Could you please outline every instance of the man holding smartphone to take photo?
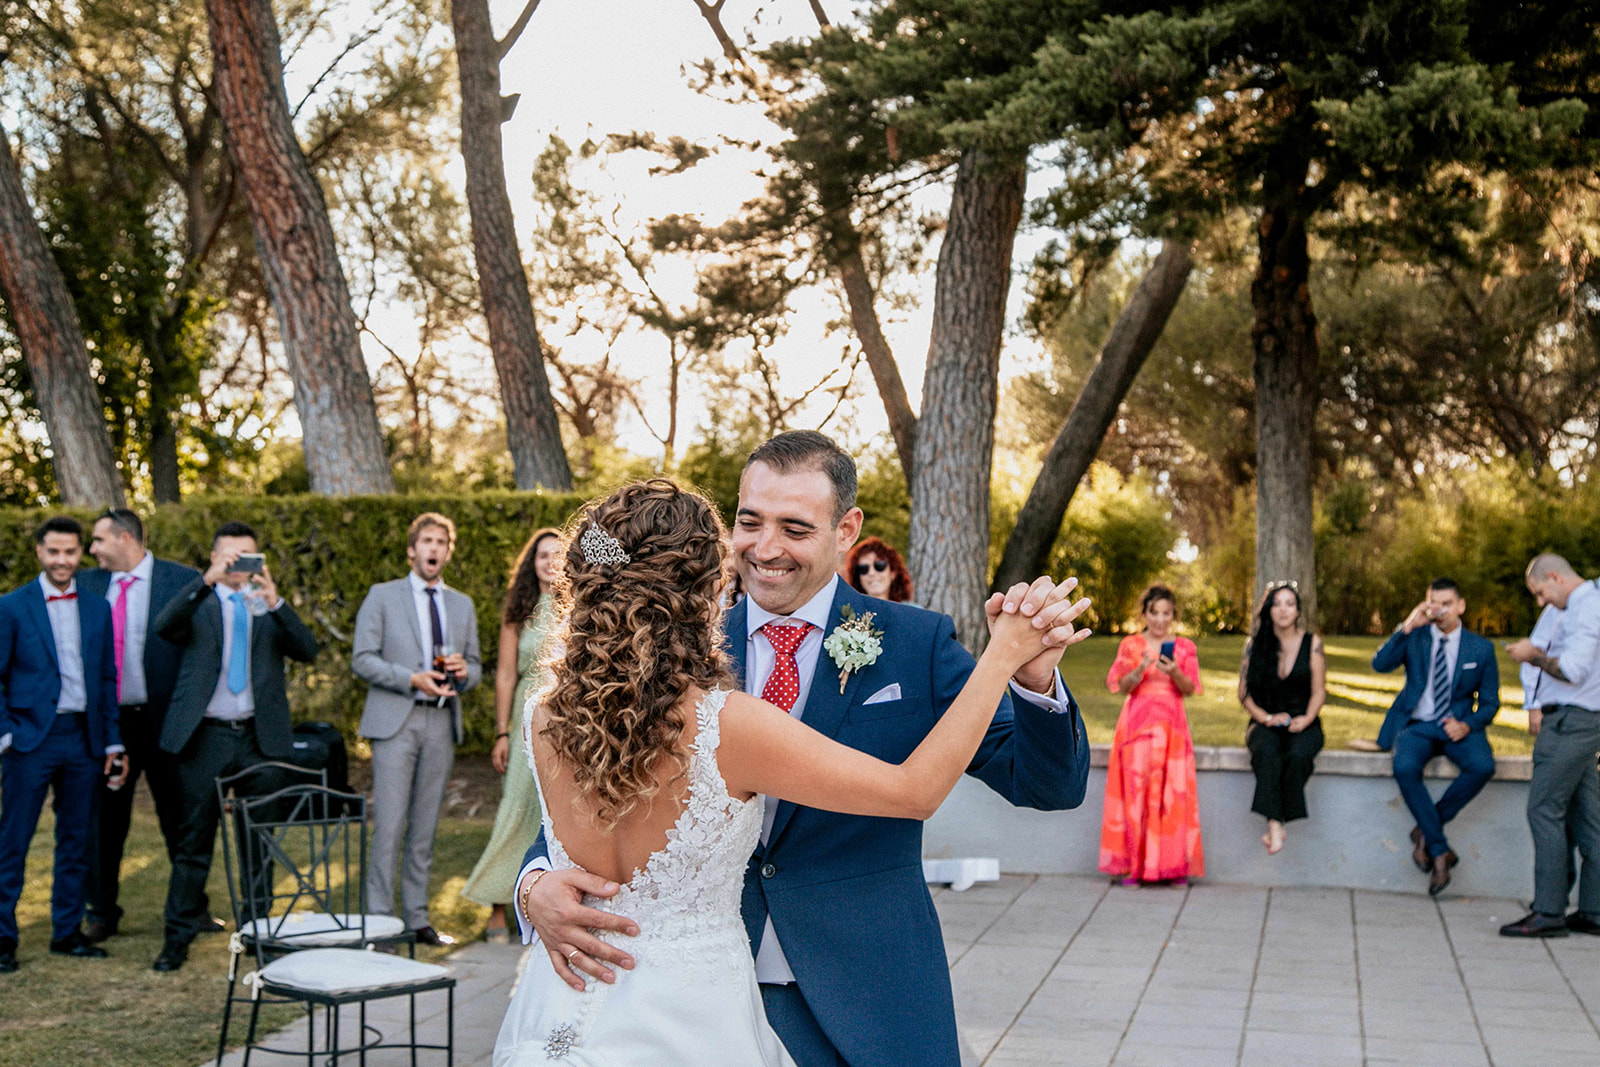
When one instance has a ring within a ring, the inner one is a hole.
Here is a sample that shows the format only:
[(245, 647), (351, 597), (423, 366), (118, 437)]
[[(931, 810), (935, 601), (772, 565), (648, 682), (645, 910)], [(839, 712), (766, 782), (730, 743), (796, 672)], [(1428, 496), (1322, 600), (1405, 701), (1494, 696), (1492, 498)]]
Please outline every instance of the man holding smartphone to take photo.
[[(165, 973), (179, 969), (206, 913), (205, 892), (220, 814), (214, 780), (268, 760), (287, 760), (292, 750), (290, 713), (284, 679), (284, 657), (310, 663), (318, 652), (317, 640), (278, 591), (258, 546), (255, 532), (243, 522), (228, 522), (216, 530), (209, 568), (171, 601), (153, 623), (157, 635), (183, 650), (173, 695), (160, 738), (160, 749), (176, 757), (185, 816), (174, 853), (165, 912), (165, 943), (152, 968)], [(262, 780), (254, 791), (267, 792), (283, 783)]]

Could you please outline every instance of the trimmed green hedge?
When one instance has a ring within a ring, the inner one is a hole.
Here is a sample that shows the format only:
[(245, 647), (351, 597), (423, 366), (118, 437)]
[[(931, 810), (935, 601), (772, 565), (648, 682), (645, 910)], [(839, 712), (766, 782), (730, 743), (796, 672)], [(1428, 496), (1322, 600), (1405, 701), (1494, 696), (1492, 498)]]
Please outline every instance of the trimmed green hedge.
[[(510, 564), (533, 529), (562, 525), (584, 500), (576, 495), (499, 492), (467, 494), (413, 494), (382, 497), (342, 498), (302, 495), (230, 498), (198, 497), (144, 515), (148, 547), (159, 556), (206, 568), (213, 530), (228, 520), (245, 521), (255, 529), (281, 592), (318, 636), (323, 648), (313, 665), (289, 664), (290, 700), (296, 719), (332, 721), (354, 739), (366, 687), (349, 672), (354, 617), (371, 585), (406, 574), (405, 534), (411, 520), (422, 511), (437, 511), (452, 518), (458, 526), (457, 546), (444, 580), (475, 600), (484, 665), (484, 683), (466, 695), (467, 747), (486, 750), (494, 735), (492, 679), (498, 644), (498, 617)], [(0, 589), (10, 590), (35, 577), (38, 569), (31, 536), (37, 524), (49, 514), (71, 514), (85, 523), (86, 534), (95, 514), (72, 509), (40, 510), (0, 509)]]

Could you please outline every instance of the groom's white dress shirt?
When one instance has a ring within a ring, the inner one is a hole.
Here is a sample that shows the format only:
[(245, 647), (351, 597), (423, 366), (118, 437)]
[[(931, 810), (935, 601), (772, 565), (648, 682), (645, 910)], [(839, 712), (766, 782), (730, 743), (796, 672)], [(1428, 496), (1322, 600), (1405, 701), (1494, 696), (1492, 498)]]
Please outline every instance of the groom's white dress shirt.
[[(789, 713), (802, 721), (807, 699), (818, 665), (824, 637), (831, 620), (829, 615), (840, 579), (836, 575), (803, 606), (786, 617), (764, 611), (752, 598), (747, 598), (747, 623), (744, 692), (759, 697), (773, 669), (776, 657), (770, 642), (761, 629), (769, 623), (806, 622), (813, 626), (795, 652), (800, 684), (799, 695)], [(780, 945), (769, 914), (756, 959), (757, 981), (768, 984), (788, 984), (796, 980)], [(1012, 695), (1051, 712), (1062, 713), (1071, 709), (1064, 683), (1057, 671), (1053, 696), (1038, 694), (1012, 684)], [(761, 840), (766, 843), (774, 822), (778, 800), (764, 797), (764, 813)], [(524, 945), (531, 943), (535, 934), (518, 907), (513, 905)], [(518, 875), (517, 887), (530, 871), (549, 869), (550, 863), (542, 857), (530, 861)]]

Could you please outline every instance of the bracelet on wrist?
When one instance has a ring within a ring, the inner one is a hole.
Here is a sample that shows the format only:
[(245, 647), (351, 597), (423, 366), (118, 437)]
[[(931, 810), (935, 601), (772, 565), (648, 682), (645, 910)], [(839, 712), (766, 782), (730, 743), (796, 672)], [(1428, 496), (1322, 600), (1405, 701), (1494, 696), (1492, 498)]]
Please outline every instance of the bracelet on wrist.
[(508, 731), (502, 731), (497, 734), (495, 740), (498, 740), (504, 738), (509, 739), (510, 735)]
[(527, 911), (528, 899), (533, 889), (537, 883), (544, 875), (549, 873), (549, 869), (540, 869), (532, 872), (523, 885), (518, 897), (519, 912), (523, 918), (528, 918)]

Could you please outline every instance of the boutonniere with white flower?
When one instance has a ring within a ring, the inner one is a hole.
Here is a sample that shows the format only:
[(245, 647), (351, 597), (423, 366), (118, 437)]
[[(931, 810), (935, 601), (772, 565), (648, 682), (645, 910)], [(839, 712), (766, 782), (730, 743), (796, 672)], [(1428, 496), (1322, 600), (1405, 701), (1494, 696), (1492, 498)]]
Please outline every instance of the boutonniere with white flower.
[(846, 604), (840, 609), (842, 621), (825, 640), (824, 647), (840, 670), (840, 694), (844, 692), (850, 674), (875, 663), (882, 651), (883, 632), (873, 626), (874, 613), (869, 611), (857, 616), (852, 605)]

